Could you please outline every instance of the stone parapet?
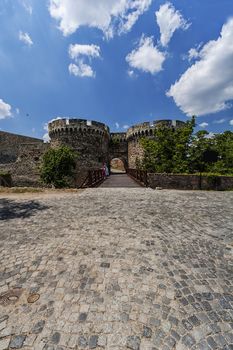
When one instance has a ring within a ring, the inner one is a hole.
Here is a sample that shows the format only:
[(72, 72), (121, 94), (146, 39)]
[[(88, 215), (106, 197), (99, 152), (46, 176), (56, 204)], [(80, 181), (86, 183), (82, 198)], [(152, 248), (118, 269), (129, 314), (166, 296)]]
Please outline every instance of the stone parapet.
[(166, 189), (194, 190), (233, 190), (233, 177), (229, 176), (199, 175), (170, 174), (148, 173), (148, 183), (149, 187), (154, 188), (158, 187)]
[(177, 120), (171, 120), (167, 119), (169, 120), (158, 120), (151, 122), (146, 122), (134, 125), (127, 130), (127, 139), (134, 139), (142, 137), (146, 137), (153, 136), (154, 134), (154, 130), (159, 126), (165, 126), (177, 128), (178, 127), (182, 127), (184, 124), (184, 122)]
[(85, 119), (56, 119), (48, 124), (48, 129), (49, 135), (51, 139), (62, 134), (75, 134), (73, 133), (91, 134), (103, 136), (109, 136), (109, 127), (102, 123), (94, 121), (90, 121)]
[(122, 142), (127, 141), (127, 136), (126, 132), (113, 132), (115, 133), (111, 133), (110, 136), (113, 141)]

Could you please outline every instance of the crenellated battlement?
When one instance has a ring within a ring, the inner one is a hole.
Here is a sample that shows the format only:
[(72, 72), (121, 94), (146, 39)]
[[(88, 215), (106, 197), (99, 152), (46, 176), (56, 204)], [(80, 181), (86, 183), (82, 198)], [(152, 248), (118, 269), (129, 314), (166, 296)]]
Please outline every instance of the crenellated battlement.
[(56, 137), (62, 134), (76, 134), (78, 133), (83, 135), (84, 134), (89, 134), (104, 136), (110, 136), (109, 128), (104, 124), (99, 122), (86, 120), (84, 119), (57, 119), (55, 120), (54, 120), (48, 124), (48, 129), (50, 138)]
[(158, 120), (151, 122), (145, 122), (140, 124), (134, 125), (124, 132), (120, 132), (110, 133), (109, 127), (103, 123), (86, 119), (66, 118), (57, 118), (48, 123), (48, 131), (51, 141), (50, 143), (44, 144), (42, 140), (12, 134), (0, 131), (0, 166), (1, 170), (12, 171), (14, 179), (16, 175), (17, 184), (39, 184), (39, 176), (38, 167), (46, 150), (50, 148), (57, 148), (63, 146), (67, 146), (74, 150), (76, 156), (76, 166), (74, 183), (79, 184), (85, 179), (88, 170), (93, 169), (101, 168), (104, 163), (110, 165), (111, 160), (117, 158), (121, 159), (126, 167), (136, 168), (138, 163), (144, 158), (144, 150), (140, 141), (140, 137), (153, 137), (155, 128), (160, 125), (164, 125), (174, 128), (178, 128), (183, 126), (184, 122), (176, 120)]
[(100, 167), (104, 161), (108, 163), (110, 158), (115, 158), (119, 157), (129, 164), (130, 167), (134, 168), (137, 161), (143, 158), (144, 152), (140, 143), (139, 139), (143, 137), (153, 137), (155, 129), (159, 126), (163, 125), (168, 127), (175, 128), (181, 127), (184, 123), (182, 121), (166, 119), (168, 120), (158, 120), (151, 122), (145, 122), (132, 126), (125, 132), (116, 132), (110, 133), (109, 127), (100, 122), (85, 120), (87, 119), (76, 119), (58, 118), (48, 123), (48, 130), (51, 141), (50, 145), (54, 148), (64, 145), (70, 146), (72, 148), (79, 154), (79, 161), (82, 167), (86, 167), (95, 166)]
[(181, 127), (184, 123), (184, 122), (177, 120), (171, 120), (167, 119), (169, 120), (158, 120), (151, 122), (146, 122), (134, 125), (127, 130), (127, 139), (136, 139), (142, 137), (153, 136), (154, 132), (155, 129), (160, 125), (177, 128), (177, 127)]
[(119, 142), (126, 142), (127, 140), (127, 136), (126, 132), (115, 132), (110, 134), (111, 138), (111, 140)]
[(67, 119), (63, 118), (54, 120), (48, 124), (48, 129), (50, 138), (57, 137), (61, 135), (68, 134), (90, 134), (103, 136), (107, 136), (112, 139), (120, 141), (126, 141), (129, 139), (136, 138), (140, 137), (153, 136), (155, 130), (159, 125), (163, 125), (176, 128), (183, 126), (184, 122), (177, 120), (158, 120), (151, 122), (144, 122), (133, 126), (128, 129), (127, 132), (110, 133), (109, 127), (102, 123), (94, 121), (90, 121), (85, 119)]

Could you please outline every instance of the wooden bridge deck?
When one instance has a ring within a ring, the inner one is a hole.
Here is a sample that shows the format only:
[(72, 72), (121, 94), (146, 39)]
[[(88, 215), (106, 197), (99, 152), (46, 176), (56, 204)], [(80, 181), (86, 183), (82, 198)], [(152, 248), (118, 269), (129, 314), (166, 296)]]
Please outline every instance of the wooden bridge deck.
[(98, 187), (103, 188), (112, 188), (116, 187), (121, 188), (119, 187), (132, 188), (136, 188), (141, 187), (140, 184), (139, 184), (126, 174), (115, 174), (111, 175)]

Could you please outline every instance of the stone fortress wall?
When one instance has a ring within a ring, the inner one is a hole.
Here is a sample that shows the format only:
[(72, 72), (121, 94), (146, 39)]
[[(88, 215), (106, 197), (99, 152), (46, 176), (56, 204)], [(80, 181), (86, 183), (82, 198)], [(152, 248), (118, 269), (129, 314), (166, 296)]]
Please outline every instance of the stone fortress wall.
[(18, 135), (2, 131), (0, 131), (0, 173), (10, 172), (12, 175), (14, 184), (20, 186), (40, 186), (39, 177), (39, 168), (41, 163), (41, 159), (43, 154), (48, 148), (48, 144), (43, 143), (43, 140), (26, 136)]
[(51, 140), (49, 144), (44, 144), (42, 140), (13, 134), (4, 132), (0, 132), (0, 172), (9, 171), (12, 173), (13, 181), (15, 185), (27, 185), (36, 186), (40, 185), (39, 178), (39, 167), (41, 163), (42, 156), (49, 147), (55, 148), (62, 145), (66, 145), (72, 148), (78, 153), (77, 162), (76, 173), (73, 185), (78, 186), (82, 182), (89, 169), (100, 168), (105, 161), (108, 165), (113, 158), (120, 158), (126, 167), (135, 168), (137, 159), (141, 160), (143, 156), (143, 150), (140, 144), (140, 137), (153, 137), (154, 131), (158, 125), (165, 125), (171, 127), (182, 127), (183, 121), (163, 120), (159, 120), (152, 122), (146, 122), (130, 127), (125, 133), (110, 133), (109, 127), (102, 123), (83, 119), (66, 119), (55, 119), (48, 124), (49, 135)]
[(14, 134), (2, 131), (0, 131), (0, 164), (9, 163), (15, 162), (17, 159), (21, 151), (22, 146), (23, 147), (31, 147), (28, 145), (37, 145), (39, 148), (42, 143), (43, 145), (43, 140), (42, 140), (35, 138), (19, 135)]
[(108, 161), (108, 148), (110, 137), (109, 128), (105, 124), (93, 121), (90, 121), (82, 119), (59, 119), (52, 122), (48, 125), (49, 136), (51, 140), (51, 147), (57, 147), (62, 145), (66, 145), (71, 147), (79, 154), (79, 158), (78, 162), (84, 167), (100, 167), (102, 163)]
[(101, 168), (104, 163), (108, 163), (108, 152), (110, 136), (109, 128), (104, 124), (99, 122), (82, 119), (57, 119), (48, 124), (48, 128), (51, 147), (55, 148), (64, 145), (71, 147), (78, 154), (74, 185), (81, 185), (85, 178), (88, 170), (91, 168)]

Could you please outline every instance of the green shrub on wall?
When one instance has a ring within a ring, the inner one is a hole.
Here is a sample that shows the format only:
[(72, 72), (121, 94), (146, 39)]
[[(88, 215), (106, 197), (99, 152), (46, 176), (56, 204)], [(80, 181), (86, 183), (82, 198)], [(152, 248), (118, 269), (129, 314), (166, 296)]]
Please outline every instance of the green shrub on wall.
[(120, 142), (119, 138), (115, 137), (112, 137), (110, 141), (110, 145), (119, 145), (120, 143)]
[(76, 163), (75, 162), (76, 157), (74, 151), (70, 148), (66, 146), (61, 147), (56, 149), (50, 149), (44, 154), (42, 164), (40, 171), (41, 179), (45, 184), (49, 184), (57, 188), (69, 187), (69, 178), (73, 176)]

